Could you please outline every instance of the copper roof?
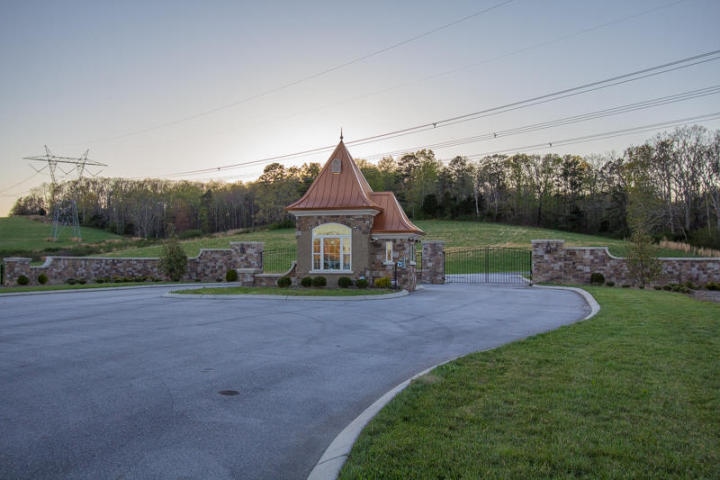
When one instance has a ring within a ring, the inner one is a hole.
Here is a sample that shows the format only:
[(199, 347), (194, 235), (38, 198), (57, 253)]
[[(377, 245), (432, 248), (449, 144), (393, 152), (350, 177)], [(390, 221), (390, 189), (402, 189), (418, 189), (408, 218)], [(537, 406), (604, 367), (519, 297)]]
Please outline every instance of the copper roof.
[(372, 190), (351, 156), (344, 144), (341, 140), (333, 152), (315, 180), (303, 197), (287, 207), (287, 211), (307, 210), (373, 209), (380, 210), (379, 206), (370, 199), (369, 195)]
[(392, 192), (374, 192), (370, 194), (371, 199), (382, 207), (382, 212), (375, 217), (372, 229), (372, 233), (376, 234), (389, 233), (408, 233), (420, 235), (424, 235), (424, 232), (418, 227), (412, 223), (406, 215)]
[(341, 138), (341, 140), (309, 189), (300, 199), (288, 206), (286, 210), (293, 212), (319, 210), (364, 210), (371, 209), (380, 212), (374, 217), (373, 226), (371, 232), (375, 234), (409, 234), (424, 235), (423, 231), (412, 223), (405, 214), (395, 196), (392, 192), (374, 192), (350, 154)]

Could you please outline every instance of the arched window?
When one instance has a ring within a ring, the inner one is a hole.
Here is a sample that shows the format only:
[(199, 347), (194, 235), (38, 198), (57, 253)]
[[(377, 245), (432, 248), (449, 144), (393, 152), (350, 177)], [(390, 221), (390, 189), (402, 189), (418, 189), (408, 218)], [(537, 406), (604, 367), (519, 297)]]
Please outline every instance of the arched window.
[(327, 223), (315, 227), (312, 231), (312, 239), (313, 243), (312, 252), (312, 269), (315, 271), (351, 271), (351, 228), (337, 223)]

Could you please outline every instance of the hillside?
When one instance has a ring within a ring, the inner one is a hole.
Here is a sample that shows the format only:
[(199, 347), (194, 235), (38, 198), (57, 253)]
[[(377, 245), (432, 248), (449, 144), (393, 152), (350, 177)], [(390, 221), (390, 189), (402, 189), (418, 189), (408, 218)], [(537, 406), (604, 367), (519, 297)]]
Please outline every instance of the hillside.
[[(0, 257), (23, 255), (37, 259), (46, 255), (101, 255), (119, 257), (154, 257), (160, 255), (161, 243), (157, 241), (148, 241), (128, 238), (97, 229), (81, 227), (82, 242), (74, 242), (69, 228), (62, 229), (58, 242), (51, 241), (52, 226), (49, 222), (33, 217), (1, 217), (0, 222)], [(500, 246), (528, 248), (532, 239), (564, 239), (569, 246), (607, 246), (614, 255), (625, 256), (628, 244), (624, 240), (532, 227), (514, 226), (494, 223), (435, 220), (415, 221), (426, 233), (425, 240), (443, 240), (448, 251), (475, 246)], [(265, 243), (265, 250), (283, 250), (295, 248), (295, 230), (291, 228), (219, 233), (181, 241), (188, 256), (196, 256), (202, 248), (227, 248), (230, 242), (260, 241)], [(659, 256), (674, 257), (693, 256), (684, 251), (662, 247), (659, 251)]]

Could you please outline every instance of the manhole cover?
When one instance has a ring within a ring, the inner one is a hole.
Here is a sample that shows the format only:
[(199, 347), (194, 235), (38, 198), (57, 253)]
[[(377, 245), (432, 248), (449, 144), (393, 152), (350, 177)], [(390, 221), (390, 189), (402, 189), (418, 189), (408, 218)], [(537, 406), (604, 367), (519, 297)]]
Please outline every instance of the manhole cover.
[(235, 390), (222, 390), (218, 392), (218, 393), (225, 396), (234, 396), (239, 395), (239, 391)]

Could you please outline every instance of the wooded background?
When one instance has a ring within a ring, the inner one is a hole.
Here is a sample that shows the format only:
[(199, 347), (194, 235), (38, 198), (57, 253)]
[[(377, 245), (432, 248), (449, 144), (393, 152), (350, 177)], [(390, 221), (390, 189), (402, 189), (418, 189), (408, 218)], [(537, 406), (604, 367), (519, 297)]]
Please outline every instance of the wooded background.
[[(393, 191), (409, 216), (415, 219), (441, 218), (492, 221), (627, 238), (638, 223), (653, 236), (686, 241), (698, 246), (720, 248), (720, 131), (711, 131), (699, 126), (689, 126), (660, 134), (640, 145), (627, 148), (623, 153), (587, 156), (547, 154), (492, 155), (476, 159), (458, 156), (447, 162), (439, 161), (432, 150), (422, 150), (395, 158), (387, 157), (374, 164), (362, 159), (355, 159), (374, 191)], [(269, 225), (292, 225), (293, 219), (283, 208), (305, 193), (322, 167), (316, 163), (287, 168), (279, 163), (271, 163), (256, 181), (231, 183), (174, 181), (156, 179), (134, 180), (119, 178), (84, 178), (59, 184), (53, 193), (49, 184), (35, 188), (29, 195), (19, 198), (10, 215), (44, 215), (51, 211), (53, 202), (76, 201), (80, 225), (102, 228), (117, 233), (149, 238), (161, 238), (174, 231), (180, 234), (207, 233)]]

